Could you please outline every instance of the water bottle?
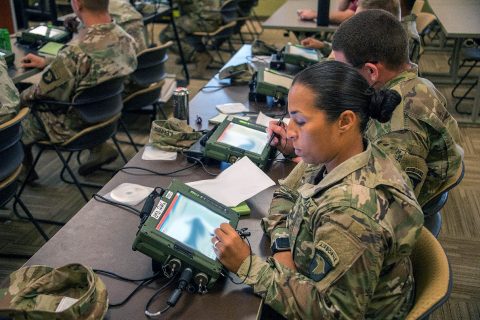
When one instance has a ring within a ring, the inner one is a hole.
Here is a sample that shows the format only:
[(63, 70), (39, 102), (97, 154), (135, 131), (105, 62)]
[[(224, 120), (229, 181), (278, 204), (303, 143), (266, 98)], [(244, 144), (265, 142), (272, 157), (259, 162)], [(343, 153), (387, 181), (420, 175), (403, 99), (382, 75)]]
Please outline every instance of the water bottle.
[(329, 18), (330, 0), (318, 0), (317, 7), (317, 20), (316, 22), (317, 26), (328, 26), (329, 24)]

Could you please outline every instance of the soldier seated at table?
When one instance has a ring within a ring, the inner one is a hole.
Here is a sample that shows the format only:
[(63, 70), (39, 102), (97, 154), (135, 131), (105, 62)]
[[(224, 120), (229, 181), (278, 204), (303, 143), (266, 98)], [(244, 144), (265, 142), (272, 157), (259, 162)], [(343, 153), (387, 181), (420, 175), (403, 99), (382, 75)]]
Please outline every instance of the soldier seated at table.
[(0, 124), (4, 123), (15, 117), (18, 111), (20, 99), (19, 98), (19, 93), (12, 80), (8, 74), (8, 68), (6, 62), (3, 57), (0, 56)]
[[(127, 76), (135, 70), (137, 64), (134, 41), (129, 35), (113, 22), (108, 12), (108, 0), (72, 0), (71, 4), (74, 12), (84, 25), (79, 35), (64, 47), (50, 63), (44, 58), (31, 54), (27, 55), (23, 60), (23, 67), (30, 67), (45, 68), (41, 80), (21, 93), (21, 101), (29, 105), (34, 109), (43, 107), (35, 101), (46, 99), (64, 101), (72, 101), (73, 97), (81, 91), (113, 78)], [(24, 122), (24, 133), (23, 140), (26, 151), (25, 166), (31, 166), (31, 147), (34, 142), (47, 139), (54, 143), (62, 143), (70, 138), (87, 126), (81, 119), (73, 107), (55, 112), (43, 111), (38, 113), (39, 120), (31, 115)], [(113, 161), (117, 156), (117, 152), (110, 144), (104, 143), (91, 153), (95, 156), (89, 158), (86, 164), (94, 168)]]
[[(463, 150), (459, 144), (459, 129), (456, 121), (449, 113), (446, 107), (446, 100), (429, 80), (418, 77), (418, 67), (409, 62), (407, 35), (400, 22), (390, 14), (382, 10), (369, 10), (359, 13), (342, 24), (337, 30), (332, 44), (335, 59), (356, 67), (374, 88), (385, 88), (397, 91), (402, 96), (402, 101), (396, 108), (390, 121), (383, 123), (373, 120), (369, 122), (366, 132), (366, 137), (397, 161), (410, 178), (418, 201), (422, 206), (456, 182), (462, 171)], [(269, 126), (270, 133), (275, 132), (281, 139), (275, 138), (271, 143), (287, 154), (294, 154), (294, 150), (286, 142), (284, 129), (272, 122)]]
[[(399, 0), (359, 0), (357, 10), (354, 12), (356, 13), (367, 10), (374, 9), (381, 9), (391, 13), (391, 14), (400, 19), (400, 5)], [(332, 48), (331, 47), (331, 43), (327, 41), (323, 41), (319, 40), (314, 37), (308, 37), (302, 40), (301, 39), (301, 44), (306, 47), (311, 48), (317, 49), (321, 51), (323, 55), (327, 57), (331, 55)]]
[(215, 232), (212, 242), (218, 258), (227, 269), (235, 273), (258, 294), (262, 296), (266, 304), (288, 319), (404, 319), (414, 304), (414, 279), (410, 257), (423, 224), (423, 215), (408, 178), (396, 164), (380, 148), (364, 139), (363, 133), (370, 118), (383, 122), (388, 121), (395, 107), (401, 100), (399, 94), (389, 89), (374, 90), (355, 68), (336, 61), (324, 61), (306, 69), (297, 75), (288, 96), (288, 109), (291, 118), (287, 131), (287, 137), (302, 160), (274, 193), (268, 217), (262, 219), (263, 230), (271, 239), (273, 256), (265, 260), (251, 253), (249, 247), (229, 224), (222, 224)]
[[(222, 18), (219, 11), (220, 5), (218, 0), (180, 0), (176, 2), (182, 13), (181, 17), (175, 19), (177, 29), (183, 52), (186, 62), (194, 62), (194, 53), (205, 51), (203, 43), (196, 37), (190, 36), (195, 32), (212, 32), (218, 29), (222, 23)], [(160, 33), (160, 40), (163, 44), (169, 41), (175, 41), (175, 45), (171, 48), (178, 53), (178, 49), (172, 23)]]

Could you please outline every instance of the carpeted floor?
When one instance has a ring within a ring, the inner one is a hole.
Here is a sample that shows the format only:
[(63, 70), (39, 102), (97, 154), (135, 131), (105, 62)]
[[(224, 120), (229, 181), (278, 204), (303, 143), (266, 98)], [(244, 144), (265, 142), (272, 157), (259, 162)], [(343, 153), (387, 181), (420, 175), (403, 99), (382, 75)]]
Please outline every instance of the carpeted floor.
[[(478, 185), (480, 181), (480, 127), (461, 126), (461, 142), (465, 152), (465, 177), (461, 184), (450, 193), (449, 199), (443, 211), (443, 226), (439, 239), (450, 260), (454, 281), (452, 294), (448, 302), (432, 315), (431, 319), (480, 319), (480, 214), (480, 189)], [(61, 182), (59, 175), (60, 163), (54, 153), (47, 152), (38, 165), (39, 180), (26, 188), (22, 198), (36, 218), (48, 218), (66, 222), (85, 204), (75, 187)], [(0, 212), (0, 255), (0, 282), (12, 271), (22, 266), (28, 257), (45, 243), (30, 223), (22, 221), (13, 216), (9, 206)], [(192, 98), (196, 93), (216, 71), (207, 69), (202, 63), (189, 65), (192, 79), (189, 86)], [(423, 55), (420, 64), (422, 70), (435, 71), (448, 68), (447, 61), (449, 56), (444, 52), (428, 52)], [(282, 31), (266, 31), (260, 36), (264, 41), (280, 46), (289, 41), (294, 42), (295, 38), (290, 34), (285, 37)], [(136, 128), (134, 134), (138, 141), (146, 142), (148, 135), (148, 128), (141, 124), (145, 123), (145, 118), (131, 121)], [(88, 177), (89, 182), (105, 183), (111, 177), (111, 173), (100, 172)], [(179, 78), (182, 78), (179, 66), (174, 63), (176, 56), (171, 54), (167, 68), (168, 73), (177, 73)], [(437, 86), (452, 106), (454, 102), (450, 96), (451, 86)], [(43, 225), (51, 237), (59, 227)], [(108, 168), (117, 169), (124, 164), (118, 159)], [(124, 144), (123, 148), (130, 157), (134, 154), (130, 146)], [(466, 102), (464, 107), (467, 111), (471, 106), (471, 102)], [(17, 257), (6, 257), (5, 254), (17, 254)], [(155, 34), (162, 28), (157, 25)], [(92, 194), (96, 189), (89, 189)]]

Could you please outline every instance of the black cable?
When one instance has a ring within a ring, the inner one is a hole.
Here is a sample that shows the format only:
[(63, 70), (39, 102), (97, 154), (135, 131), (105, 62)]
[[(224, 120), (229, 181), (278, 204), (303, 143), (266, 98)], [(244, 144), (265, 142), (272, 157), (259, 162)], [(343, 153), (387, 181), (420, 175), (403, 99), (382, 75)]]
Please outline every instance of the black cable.
[(99, 202), (104, 203), (123, 209), (128, 211), (140, 217), (141, 211), (129, 205), (113, 201), (102, 196), (98, 194), (94, 194), (92, 198)]
[[(231, 87), (234, 85), (220, 85), (216, 86), (205, 86), (200, 89), (201, 92), (208, 93), (213, 93), (221, 90), (225, 88)], [(204, 90), (206, 89), (214, 89), (212, 90)]]
[(203, 171), (209, 175), (214, 176), (218, 176), (219, 174), (208, 171), (205, 165), (201, 159), (191, 156), (187, 155), (182, 152), (182, 153), (186, 158), (194, 160), (197, 163), (195, 164), (200, 164), (201, 168), (202, 166)]
[(161, 273), (159, 272), (158, 272), (153, 275), (152, 276), (140, 279), (133, 279), (121, 276), (113, 272), (105, 270), (99, 269), (93, 269), (94, 272), (98, 274), (102, 274), (102, 275), (106, 276), (119, 280), (131, 282), (137, 282), (150, 280), (155, 278)]
[[(196, 166), (199, 163), (195, 163), (195, 164), (179, 169), (169, 172), (158, 172), (147, 168), (132, 166), (124, 167), (118, 170), (128, 174), (135, 175), (144, 175), (153, 174), (161, 176), (167, 176), (183, 171), (190, 169)], [(146, 174), (137, 174), (129, 172), (126, 171), (129, 170), (137, 170), (149, 172)]]
[[(160, 294), (173, 283), (174, 279), (175, 281), (177, 277), (172, 277), (172, 278), (155, 292), (150, 298), (147, 303), (145, 307), (145, 315), (148, 317), (152, 317), (151, 313), (148, 310), (150, 307), (152, 303), (157, 297)], [(158, 312), (161, 314), (165, 313), (169, 308), (170, 310), (170, 305), (168, 305), (163, 309)]]
[(142, 281), (125, 299), (120, 302), (116, 303), (109, 303), (109, 307), (114, 308), (122, 306), (126, 303), (141, 289), (145, 286), (151, 283), (157, 278), (159, 273), (157, 273), (157, 277), (151, 278), (152, 279)]

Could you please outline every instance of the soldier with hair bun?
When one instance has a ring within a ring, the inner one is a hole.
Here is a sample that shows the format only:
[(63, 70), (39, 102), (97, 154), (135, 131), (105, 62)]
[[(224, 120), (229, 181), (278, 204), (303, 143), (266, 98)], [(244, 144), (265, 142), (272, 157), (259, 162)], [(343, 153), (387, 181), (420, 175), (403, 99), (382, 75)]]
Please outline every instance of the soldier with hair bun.
[(250, 256), (250, 249), (229, 224), (222, 224), (212, 239), (217, 256), (227, 269), (234, 272), (264, 298), (266, 303), (283, 316), (290, 319), (399, 319), (404, 318), (414, 303), (414, 281), (410, 256), (423, 224), (423, 215), (408, 178), (394, 161), (375, 145), (365, 140), (363, 134), (371, 117), (382, 123), (389, 121), (393, 111), (401, 100), (399, 94), (389, 89), (376, 90), (352, 67), (336, 61), (325, 61), (307, 68), (295, 77), (288, 98), (288, 108), (291, 119), (287, 129), (287, 137), (302, 160), (285, 180), (280, 181), (280, 187), (274, 194), (268, 217), (262, 219), (262, 227), (271, 240), (273, 256), (265, 261), (256, 255)]

